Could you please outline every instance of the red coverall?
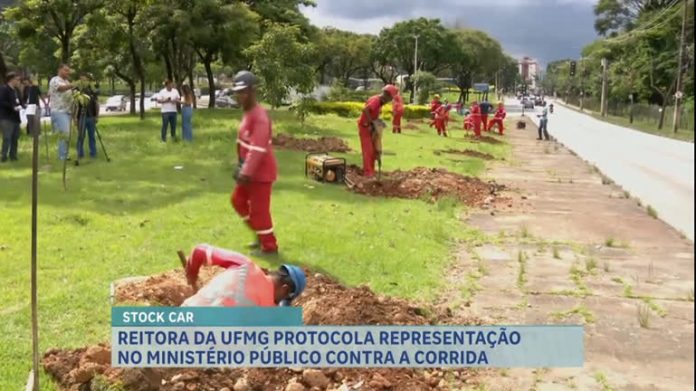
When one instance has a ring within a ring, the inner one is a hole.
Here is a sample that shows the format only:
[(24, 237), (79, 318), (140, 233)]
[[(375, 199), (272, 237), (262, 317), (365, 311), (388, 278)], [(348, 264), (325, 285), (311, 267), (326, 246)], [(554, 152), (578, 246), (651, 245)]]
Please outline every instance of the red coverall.
[(494, 117), (489, 124), (488, 131), (491, 131), (495, 125), (498, 125), (498, 130), (500, 135), (504, 135), (504, 129), (503, 120), (504, 120), (506, 116), (506, 112), (503, 106), (499, 106), (496, 112)]
[[(361, 145), (363, 164), (363, 176), (370, 177), (375, 175), (375, 152), (373, 143), (371, 126), (365, 113), (363, 112), (358, 121), (358, 126)], [(379, 118), (382, 105), (380, 95), (375, 95), (368, 99), (365, 106), (368, 110), (371, 118), (373, 121)]]
[(277, 178), (277, 164), (272, 147), (272, 127), (270, 119), (261, 105), (257, 104), (253, 109), (244, 114), (239, 130), (237, 140), (237, 151), (241, 167), (240, 174), (250, 178), (249, 183), (237, 184), (232, 194), (231, 201), (233, 207), (242, 219), (257, 235), (262, 252), (275, 252), (279, 249), (273, 230), (273, 225), (270, 210), (270, 204), (272, 184)]
[(446, 129), (447, 127), (447, 123), (449, 119), (449, 114), (446, 106), (441, 106), (436, 110), (435, 117), (435, 124), (438, 134), (443, 136), (447, 138), (447, 133)]
[(232, 251), (213, 247), (204, 243), (196, 247), (192, 252), (186, 265), (186, 275), (190, 282), (197, 279), (200, 268), (204, 265), (215, 265), (228, 269), (216, 276), (207, 284), (181, 305), (184, 306), (275, 306), (275, 289), (271, 278), (258, 266), (242, 254)]
[(403, 100), (400, 95), (396, 95), (393, 99), (392, 105), (393, 111), (392, 115), (393, 133), (401, 133), (401, 120), (404, 110)]
[(429, 125), (431, 127), (435, 124), (435, 120), (437, 109), (442, 106), (442, 104), (439, 99), (433, 99), (430, 106), (431, 118), (432, 120)]
[(476, 138), (481, 136), (481, 114), (479, 105), (477, 103), (473, 103), (470, 109), (470, 116)]
[(473, 121), (470, 113), (465, 117), (463, 125), (464, 126), (464, 130), (468, 131), (469, 130), (473, 130)]

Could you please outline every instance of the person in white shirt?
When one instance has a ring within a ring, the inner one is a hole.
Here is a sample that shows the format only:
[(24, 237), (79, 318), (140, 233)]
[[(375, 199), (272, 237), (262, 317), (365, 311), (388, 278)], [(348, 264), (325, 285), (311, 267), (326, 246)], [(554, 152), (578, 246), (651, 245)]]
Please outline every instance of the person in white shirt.
[(69, 137), (72, 107), (72, 90), (74, 87), (68, 80), (72, 70), (68, 65), (62, 64), (58, 71), (58, 75), (52, 78), (49, 83), (49, 100), (51, 115), (51, 120), (54, 132), (58, 134), (58, 152), (60, 161), (68, 159), (68, 147), (67, 140)]
[(180, 101), (180, 95), (177, 89), (173, 88), (171, 80), (165, 80), (165, 88), (160, 91), (157, 98), (157, 102), (161, 105), (162, 122), (161, 133), (161, 138), (162, 142), (166, 142), (167, 134), (167, 127), (170, 126), (172, 138), (176, 141), (177, 108), (177, 105)]

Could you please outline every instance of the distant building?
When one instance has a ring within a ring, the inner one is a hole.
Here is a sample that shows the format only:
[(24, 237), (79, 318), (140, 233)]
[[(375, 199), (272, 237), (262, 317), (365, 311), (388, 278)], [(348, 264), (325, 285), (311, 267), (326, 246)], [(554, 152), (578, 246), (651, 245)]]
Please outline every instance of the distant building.
[(538, 63), (536, 60), (529, 57), (523, 57), (518, 63), (520, 76), (531, 88), (536, 89), (536, 80), (538, 76), (540, 76)]

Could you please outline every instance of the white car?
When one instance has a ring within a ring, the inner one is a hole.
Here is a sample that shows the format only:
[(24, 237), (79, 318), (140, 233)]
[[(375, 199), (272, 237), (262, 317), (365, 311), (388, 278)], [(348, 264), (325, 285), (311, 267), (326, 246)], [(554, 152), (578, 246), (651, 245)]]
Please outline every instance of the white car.
[(109, 97), (106, 102), (105, 107), (105, 111), (126, 111), (127, 101), (126, 97), (123, 95), (114, 95), (116, 96)]

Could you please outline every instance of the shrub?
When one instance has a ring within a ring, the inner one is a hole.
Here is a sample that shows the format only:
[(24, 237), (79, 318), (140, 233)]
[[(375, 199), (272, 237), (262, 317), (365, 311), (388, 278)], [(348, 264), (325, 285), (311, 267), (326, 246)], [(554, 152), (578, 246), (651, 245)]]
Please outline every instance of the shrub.
[[(361, 115), (364, 106), (364, 102), (317, 102), (311, 106), (311, 112), (318, 114), (335, 114), (342, 117), (357, 118)], [(428, 106), (424, 105), (406, 105), (404, 108), (404, 118), (408, 119), (425, 118), (430, 118), (430, 110)], [(382, 107), (381, 118), (385, 120), (391, 120), (392, 116), (392, 107), (390, 103)]]
[(290, 106), (289, 110), (294, 113), (299, 120), (301, 124), (304, 124), (306, 119), (312, 111), (312, 107), (317, 103), (316, 99), (309, 97), (302, 97), (295, 102)]
[(329, 92), (327, 96), (327, 100), (331, 102), (365, 102), (369, 97), (381, 93), (378, 91), (355, 91), (350, 89), (346, 87), (339, 81), (334, 81)]

